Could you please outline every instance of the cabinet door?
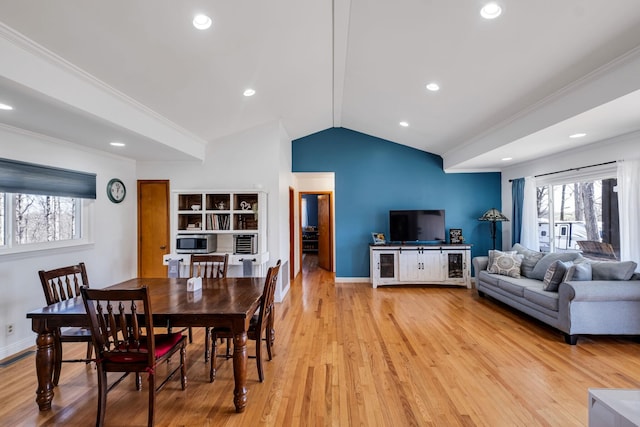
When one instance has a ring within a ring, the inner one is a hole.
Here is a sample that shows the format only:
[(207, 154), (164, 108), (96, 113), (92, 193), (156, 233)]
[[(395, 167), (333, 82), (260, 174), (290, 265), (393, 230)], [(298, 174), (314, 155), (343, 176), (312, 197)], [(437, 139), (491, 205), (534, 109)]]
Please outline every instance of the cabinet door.
[(443, 266), (443, 256), (446, 255), (437, 250), (424, 250), (418, 255), (419, 280), (425, 282), (441, 282), (445, 280), (445, 276)]
[(376, 250), (371, 252), (373, 253), (372, 259), (373, 263), (372, 268), (372, 278), (373, 286), (376, 287), (382, 284), (388, 284), (397, 283), (398, 267), (398, 251), (380, 251)]
[(416, 282), (420, 280), (420, 276), (421, 270), (419, 260), (419, 255), (417, 250), (401, 250), (399, 256), (399, 280), (402, 282)]

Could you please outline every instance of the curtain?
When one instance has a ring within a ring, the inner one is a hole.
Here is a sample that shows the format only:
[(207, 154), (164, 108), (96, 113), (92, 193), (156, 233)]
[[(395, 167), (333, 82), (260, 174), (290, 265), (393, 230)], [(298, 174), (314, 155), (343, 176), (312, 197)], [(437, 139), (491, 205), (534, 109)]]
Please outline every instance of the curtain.
[(640, 160), (626, 160), (618, 163), (617, 174), (618, 199), (619, 203), (620, 243), (620, 256), (622, 260), (631, 260), (640, 264), (640, 224), (638, 220), (638, 212), (640, 212)]
[(524, 189), (525, 180), (524, 178), (512, 179), (512, 245), (521, 242), (522, 217), (523, 215)]
[(524, 195), (522, 213), (520, 243), (527, 248), (532, 250), (539, 251), (538, 221), (537, 208), (537, 203), (536, 180), (534, 177), (524, 177)]

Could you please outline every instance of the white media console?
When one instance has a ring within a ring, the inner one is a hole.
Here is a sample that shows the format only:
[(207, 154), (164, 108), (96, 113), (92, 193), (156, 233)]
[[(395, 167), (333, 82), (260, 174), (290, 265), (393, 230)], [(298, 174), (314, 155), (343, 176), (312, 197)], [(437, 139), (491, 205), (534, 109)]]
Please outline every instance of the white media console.
[(370, 279), (374, 288), (385, 285), (428, 284), (457, 285), (471, 288), (471, 275), (470, 271), (471, 253), (471, 245), (461, 244), (436, 244), (410, 245), (406, 244), (400, 245), (385, 244), (383, 245), (370, 245)]

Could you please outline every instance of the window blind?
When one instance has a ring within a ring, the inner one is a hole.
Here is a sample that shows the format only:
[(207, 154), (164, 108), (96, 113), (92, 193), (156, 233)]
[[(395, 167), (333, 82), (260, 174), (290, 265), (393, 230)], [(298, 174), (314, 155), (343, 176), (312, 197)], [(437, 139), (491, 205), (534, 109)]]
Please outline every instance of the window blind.
[(33, 194), (92, 199), (96, 199), (96, 174), (82, 172), (36, 164), (0, 158), (0, 192)]

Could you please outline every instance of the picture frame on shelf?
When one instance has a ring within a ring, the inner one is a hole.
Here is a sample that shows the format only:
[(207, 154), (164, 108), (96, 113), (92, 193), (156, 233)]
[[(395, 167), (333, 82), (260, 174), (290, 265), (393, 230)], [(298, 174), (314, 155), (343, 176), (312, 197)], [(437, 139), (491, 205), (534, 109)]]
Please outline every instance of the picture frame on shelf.
[(386, 239), (384, 233), (374, 232), (371, 233), (373, 242), (374, 245), (381, 245), (386, 243)]
[(450, 245), (451, 244), (460, 244), (464, 243), (464, 238), (462, 234), (462, 229), (457, 228), (453, 228), (449, 230)]

